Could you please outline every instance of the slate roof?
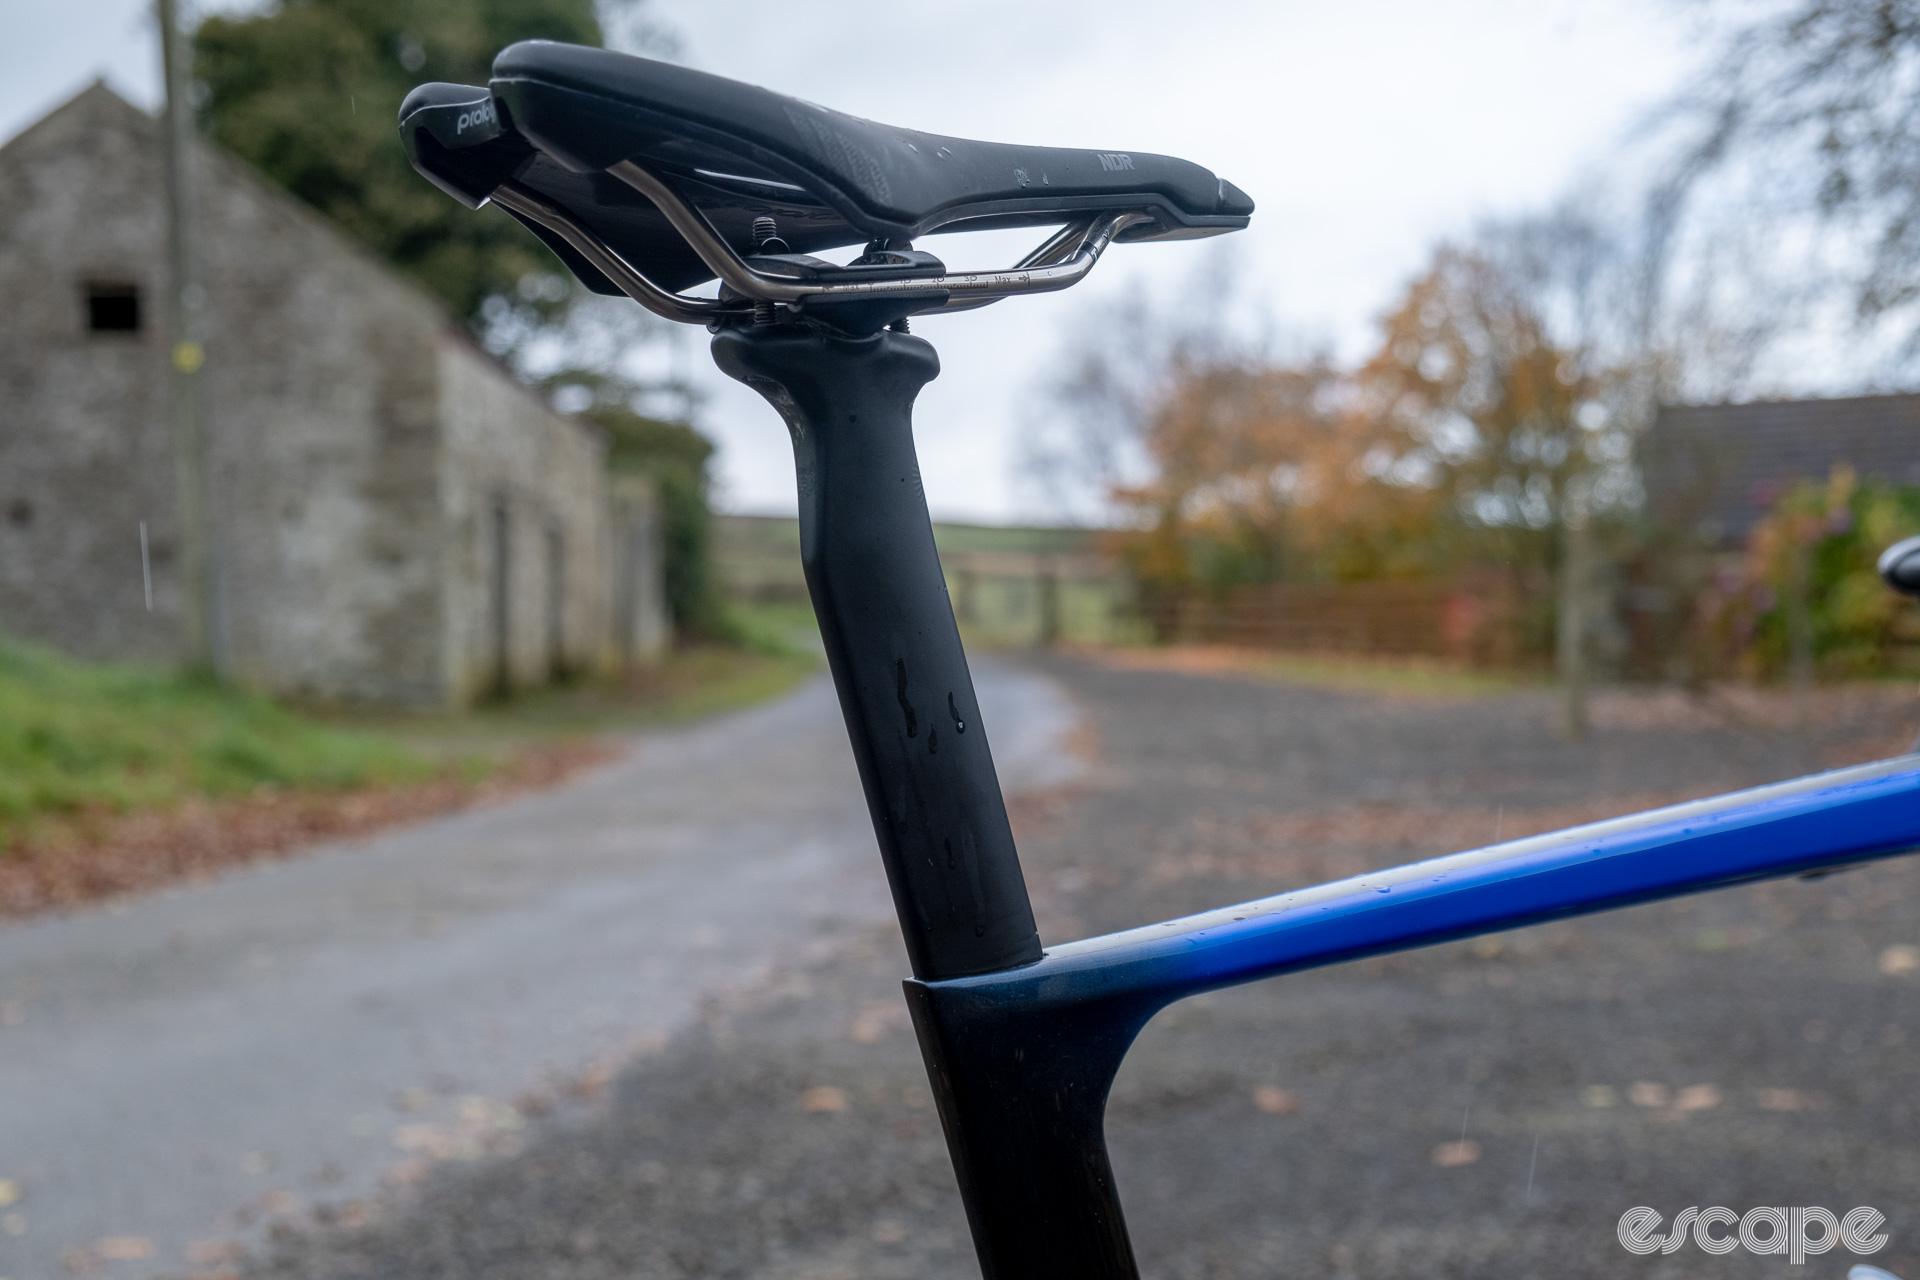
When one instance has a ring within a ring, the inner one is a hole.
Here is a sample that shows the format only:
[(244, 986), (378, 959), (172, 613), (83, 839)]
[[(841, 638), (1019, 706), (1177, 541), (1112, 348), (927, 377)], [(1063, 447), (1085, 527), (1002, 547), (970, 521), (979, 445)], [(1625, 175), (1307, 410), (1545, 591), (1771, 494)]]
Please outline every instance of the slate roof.
[(1650, 516), (1669, 527), (1690, 528), (1711, 544), (1738, 544), (1796, 479), (1825, 480), (1836, 464), (1847, 463), (1862, 477), (1920, 486), (1920, 394), (1892, 394), (1835, 399), (1782, 400), (1734, 404), (1663, 406), (1642, 445), (1641, 460)]

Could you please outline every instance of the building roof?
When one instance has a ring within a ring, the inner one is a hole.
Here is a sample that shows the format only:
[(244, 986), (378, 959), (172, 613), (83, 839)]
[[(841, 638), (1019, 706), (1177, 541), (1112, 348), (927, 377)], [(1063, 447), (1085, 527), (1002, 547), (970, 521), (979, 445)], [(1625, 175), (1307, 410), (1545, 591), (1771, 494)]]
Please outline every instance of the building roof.
[[(318, 237), (326, 247), (317, 250), (348, 257), (368, 269), (376, 288), (407, 296), (417, 305), (430, 311), (444, 339), (459, 344), (469, 356), (494, 367), (511, 383), (514, 393), (534, 402), (588, 438), (600, 441), (605, 432), (581, 415), (558, 412), (533, 388), (526, 385), (503, 358), (482, 346), (469, 327), (453, 316), (445, 302), (323, 213), (307, 204), (240, 157), (201, 134), (194, 140), (200, 168), (197, 178), (203, 202), (219, 184), (237, 184), (272, 212), (272, 218), (300, 226)], [(132, 134), (145, 146), (159, 147), (161, 120), (116, 93), (104, 79), (97, 77), (78, 92), (0, 143), (0, 166), (19, 161), (37, 148), (62, 146), (61, 129), (117, 130)], [(0, 191), (0, 243), (4, 243), (7, 220), (18, 217), (33, 198), (32, 192)], [(203, 273), (218, 266), (220, 257), (242, 247), (203, 239), (200, 248)], [(156, 207), (164, 196), (157, 184), (149, 191)], [(215, 308), (222, 304), (217, 294), (209, 299)]]
[(1794, 481), (1822, 480), (1843, 463), (1862, 476), (1905, 485), (1920, 485), (1920, 394), (1892, 394), (1835, 399), (1780, 400), (1733, 404), (1662, 406), (1642, 448), (1642, 466), (1650, 516), (1669, 527), (1688, 528), (1710, 542), (1724, 545), (1740, 542)]

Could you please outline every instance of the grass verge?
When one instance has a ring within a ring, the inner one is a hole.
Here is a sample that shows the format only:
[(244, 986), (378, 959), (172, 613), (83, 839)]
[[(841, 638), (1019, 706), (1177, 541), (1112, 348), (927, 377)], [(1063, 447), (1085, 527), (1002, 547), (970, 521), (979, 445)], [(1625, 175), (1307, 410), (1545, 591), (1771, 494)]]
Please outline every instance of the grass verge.
[(30, 645), (0, 638), (0, 851), (19, 841), (45, 818), (171, 806), (191, 797), (227, 797), (273, 787), (331, 791), (423, 780), (444, 766), (379, 735), (315, 723), (262, 696), (176, 673), (128, 666), (83, 664)]
[(28, 914), (152, 888), (279, 856), (324, 840), (346, 838), (554, 785), (620, 752), (614, 734), (733, 709), (785, 692), (817, 667), (817, 658), (789, 643), (796, 618), (748, 618), (743, 646), (685, 649), (627, 678), (577, 681), (468, 711), (424, 714), (284, 706), (264, 696), (161, 670), (79, 663), (31, 645), (0, 639), (0, 916)]

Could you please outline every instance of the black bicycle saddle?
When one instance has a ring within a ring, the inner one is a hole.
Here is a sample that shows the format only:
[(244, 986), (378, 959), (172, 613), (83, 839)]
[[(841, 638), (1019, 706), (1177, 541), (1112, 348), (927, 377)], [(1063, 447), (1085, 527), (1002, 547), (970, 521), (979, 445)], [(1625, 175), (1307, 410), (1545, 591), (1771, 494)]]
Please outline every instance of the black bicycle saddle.
[[(717, 275), (660, 205), (682, 200), (737, 255), (765, 252), (765, 218), (774, 219), (789, 272), (807, 273), (807, 253), (864, 242), (906, 250), (914, 237), (936, 231), (1067, 223), (1120, 209), (1135, 214), (1114, 235), (1127, 241), (1209, 236), (1246, 227), (1254, 204), (1233, 185), (1187, 161), (1142, 153), (1011, 146), (944, 137), (869, 122), (749, 85), (674, 65), (594, 48), (532, 40), (507, 47), (495, 60), (490, 88), (434, 83), (417, 87), (402, 104), (400, 126), (410, 159), (421, 173), (472, 208), (495, 199), (542, 237), (590, 288), (606, 294), (634, 293), (611, 278), (603, 257), (581, 252), (581, 230), (663, 289), (678, 292)], [(930, 255), (896, 254), (868, 265), (901, 274), (937, 275), (943, 268)], [(609, 170), (624, 165), (639, 167), (670, 190), (652, 199)]]

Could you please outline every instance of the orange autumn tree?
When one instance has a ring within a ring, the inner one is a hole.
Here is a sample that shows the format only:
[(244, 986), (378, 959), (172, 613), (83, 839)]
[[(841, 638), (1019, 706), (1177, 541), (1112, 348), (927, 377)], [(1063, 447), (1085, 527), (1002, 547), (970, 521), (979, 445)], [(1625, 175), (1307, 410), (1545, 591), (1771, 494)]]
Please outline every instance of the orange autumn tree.
[(1443, 494), (1465, 524), (1479, 533), (1480, 554), (1522, 568), (1551, 569), (1556, 557), (1554, 531), (1587, 468), (1585, 439), (1606, 378), (1551, 334), (1541, 310), (1508, 273), (1474, 251), (1444, 246), (1383, 321), (1381, 347), (1357, 374), (1370, 415), (1377, 420), (1396, 469)]
[(1150, 464), (1149, 479), (1114, 485), (1112, 499), (1132, 517), (1115, 541), (1139, 588), (1147, 613), (1166, 627), (1179, 600), (1195, 595), (1217, 599), (1235, 587), (1280, 581), (1419, 576), (1428, 570), (1435, 495), (1368, 466), (1383, 454), (1376, 424), (1358, 411), (1352, 381), (1323, 356), (1292, 363), (1176, 352), (1161, 390), (1146, 412), (1140, 443)]
[(1530, 593), (1535, 649), (1559, 620), (1554, 588), (1569, 557), (1563, 534), (1569, 520), (1619, 514), (1632, 506), (1631, 436), (1645, 365), (1618, 353), (1636, 350), (1632, 309), (1621, 304), (1619, 261), (1606, 238), (1576, 216), (1559, 215), (1487, 227), (1470, 246), (1441, 246), (1383, 319), (1378, 350), (1357, 368), (1344, 369), (1327, 356), (1278, 360), (1219, 326), (1220, 298), (1200, 311), (1215, 327), (1180, 328), (1137, 299), (1093, 326), (1054, 391), (1056, 422), (1079, 446), (1056, 452), (1057, 474), (1104, 479), (1102, 490), (1121, 529), (1113, 540), (1132, 572), (1146, 612), (1165, 636), (1186, 600), (1219, 601), (1238, 587), (1267, 583), (1454, 578), (1478, 566), (1499, 566)]
[(1522, 645), (1538, 653), (1551, 645), (1569, 692), (1568, 727), (1580, 731), (1597, 526), (1619, 527), (1637, 496), (1630, 463), (1634, 434), (1647, 415), (1655, 361), (1649, 356), (1615, 251), (1591, 225), (1567, 215), (1487, 228), (1472, 246), (1441, 246), (1383, 322), (1381, 348), (1356, 376), (1371, 414), (1394, 445), (1392, 465), (1437, 492), (1449, 512), (1455, 564), (1496, 567), (1511, 576), (1522, 603)]

